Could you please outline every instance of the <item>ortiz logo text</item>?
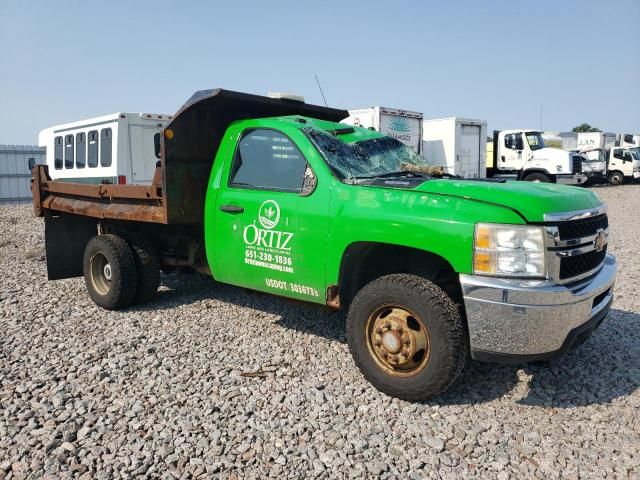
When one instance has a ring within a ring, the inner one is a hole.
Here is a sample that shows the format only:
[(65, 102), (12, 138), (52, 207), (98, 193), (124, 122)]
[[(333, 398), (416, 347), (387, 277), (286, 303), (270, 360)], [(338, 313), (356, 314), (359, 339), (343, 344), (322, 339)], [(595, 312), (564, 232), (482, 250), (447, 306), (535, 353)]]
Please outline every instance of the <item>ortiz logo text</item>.
[(243, 233), (243, 239), (246, 244), (286, 251), (292, 250), (290, 244), (293, 237), (293, 233), (275, 230), (280, 220), (280, 209), (278, 204), (272, 200), (267, 200), (259, 207), (258, 216), (259, 226), (255, 223), (245, 226)]

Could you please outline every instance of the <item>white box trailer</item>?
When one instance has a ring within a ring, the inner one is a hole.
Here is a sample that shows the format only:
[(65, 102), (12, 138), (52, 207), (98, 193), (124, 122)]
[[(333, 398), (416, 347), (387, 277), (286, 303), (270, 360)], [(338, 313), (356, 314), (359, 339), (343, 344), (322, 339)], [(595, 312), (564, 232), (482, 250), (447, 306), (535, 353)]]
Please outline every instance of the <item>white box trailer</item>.
[(457, 117), (452, 117), (441, 119), (429, 119), (423, 121), (423, 140), (422, 155), (429, 162), (443, 167), (446, 173), (457, 175), (464, 178), (486, 178), (487, 126), (487, 122), (483, 120), (472, 119)]
[(0, 201), (15, 201), (31, 199), (31, 190), (30, 185), (31, 175), (30, 168), (36, 164), (44, 164), (44, 150), (35, 145), (0, 145)]
[(423, 113), (379, 106), (366, 108), (349, 110), (349, 117), (341, 121), (341, 123), (368, 128), (375, 130), (397, 139), (406, 145), (414, 149), (417, 153), (421, 153), (422, 143), (422, 123)]
[(559, 135), (562, 140), (562, 149), (572, 151), (582, 151), (598, 149), (608, 150), (615, 146), (616, 140), (616, 134), (605, 132), (562, 132)]
[(581, 132), (577, 134), (577, 149), (580, 151), (598, 149), (609, 150), (615, 146), (616, 136), (614, 133), (595, 132)]
[(144, 113), (119, 112), (108, 115), (54, 126), (41, 131), (39, 135), (39, 147), (46, 147), (46, 160), (51, 178), (86, 183), (151, 184), (157, 163), (156, 148), (156, 138), (170, 119), (171, 115)]
[(623, 133), (616, 135), (616, 139), (615, 146), (619, 146), (625, 148), (632, 148), (640, 146), (640, 135), (634, 134)]

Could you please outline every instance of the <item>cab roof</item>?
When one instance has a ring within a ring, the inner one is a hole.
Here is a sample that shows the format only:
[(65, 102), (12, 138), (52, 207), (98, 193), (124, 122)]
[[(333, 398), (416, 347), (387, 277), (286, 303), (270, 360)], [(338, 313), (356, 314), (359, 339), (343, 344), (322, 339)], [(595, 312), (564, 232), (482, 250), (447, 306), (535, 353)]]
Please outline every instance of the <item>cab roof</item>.
[(384, 134), (371, 129), (356, 126), (297, 115), (278, 117), (272, 120), (286, 124), (302, 130), (310, 128), (328, 133), (335, 136), (346, 143), (352, 143), (356, 142), (384, 136)]

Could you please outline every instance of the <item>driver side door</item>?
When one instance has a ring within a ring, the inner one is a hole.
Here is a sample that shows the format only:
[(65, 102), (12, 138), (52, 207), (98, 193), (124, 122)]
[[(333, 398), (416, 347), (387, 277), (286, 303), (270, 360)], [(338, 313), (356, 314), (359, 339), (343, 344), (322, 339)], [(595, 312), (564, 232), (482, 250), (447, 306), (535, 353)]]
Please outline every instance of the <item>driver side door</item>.
[(313, 302), (324, 303), (326, 242), (328, 229), (329, 195), (328, 189), (314, 184), (317, 180), (311, 166), (296, 143), (282, 131), (260, 127), (244, 129), (241, 133), (231, 163), (222, 174), (224, 185), (216, 197), (214, 242), (216, 278), (223, 282)]

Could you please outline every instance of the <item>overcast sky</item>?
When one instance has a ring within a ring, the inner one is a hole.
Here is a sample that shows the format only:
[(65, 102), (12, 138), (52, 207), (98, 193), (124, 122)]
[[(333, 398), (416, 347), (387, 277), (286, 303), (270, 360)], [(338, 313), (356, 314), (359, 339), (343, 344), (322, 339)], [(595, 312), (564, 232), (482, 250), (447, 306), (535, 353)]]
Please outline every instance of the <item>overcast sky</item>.
[(313, 75), (318, 75), (330, 106), (349, 108), (378, 105), (421, 111), (428, 118), (463, 116), (488, 120), (489, 130), (504, 128), (541, 128), (548, 130), (566, 131), (585, 121), (606, 131), (640, 133), (640, 0), (504, 2), (455, 1), (441, 2), (255, 1), (208, 2), (168, 1), (72, 1), (0, 0), (0, 144), (36, 144), (38, 131), (52, 125), (119, 111), (173, 113), (197, 90), (218, 87), (261, 94), (271, 91), (293, 92), (305, 96), (308, 102), (323, 102)]

